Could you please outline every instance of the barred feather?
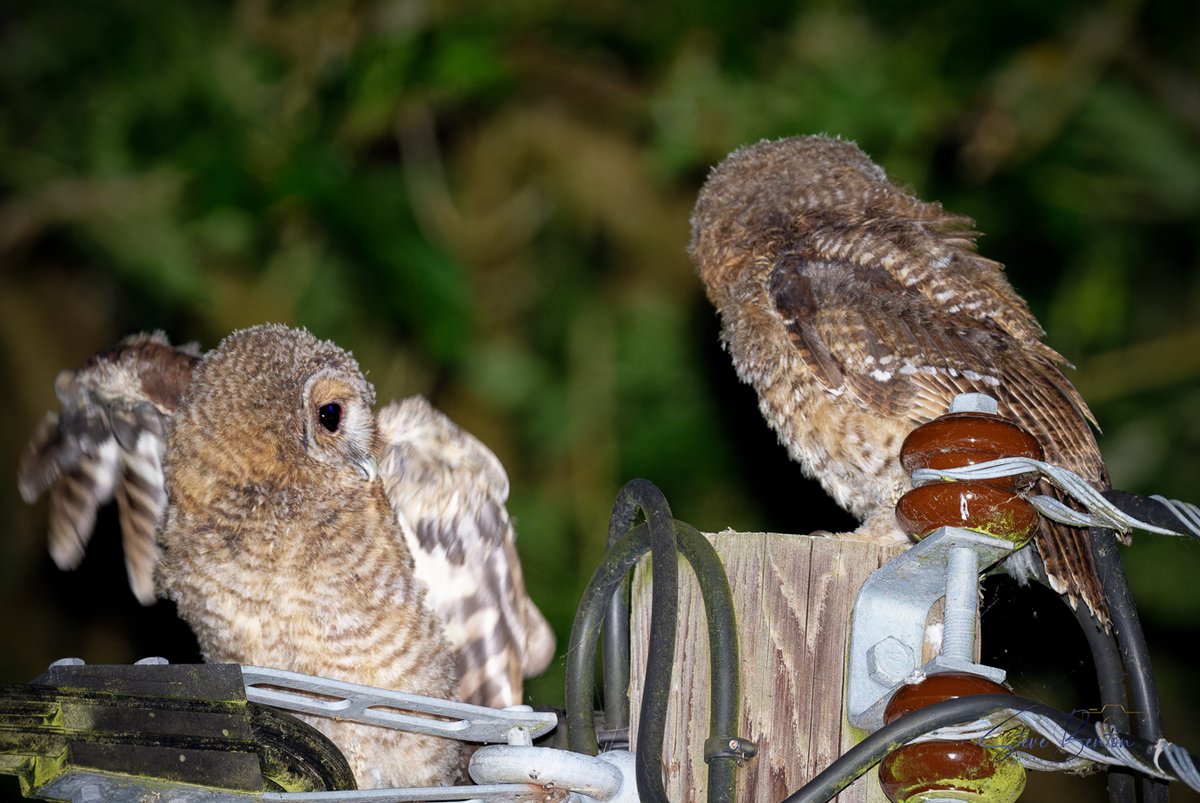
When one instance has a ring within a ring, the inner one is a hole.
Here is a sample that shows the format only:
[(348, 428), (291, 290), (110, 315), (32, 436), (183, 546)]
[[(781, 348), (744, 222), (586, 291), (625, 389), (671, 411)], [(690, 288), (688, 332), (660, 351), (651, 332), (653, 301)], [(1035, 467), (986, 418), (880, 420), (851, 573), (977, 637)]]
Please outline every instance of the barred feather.
[[(526, 592), (507, 509), (508, 479), (497, 458), (481, 443), (419, 398), (385, 406), (376, 419), (381, 435), (380, 473), (393, 514), (414, 562), (416, 577), (429, 589), (429, 600), (457, 657), (460, 699), (501, 707), (522, 702), (522, 678), (542, 672), (553, 656), (555, 636)], [(58, 567), (75, 568), (85, 555), (100, 505), (117, 500), (129, 584), (143, 605), (155, 602), (155, 570), (163, 555), (156, 536), (167, 504), (164, 481), (167, 429), (191, 383), (200, 355), (196, 346), (172, 347), (161, 333), (135, 335), (96, 355), (79, 371), (63, 371), (55, 384), (63, 411), (46, 415), (25, 451), (18, 478), (22, 498), (31, 503), (48, 490), (50, 499), (49, 549)], [(276, 327), (274, 339), (292, 337), (286, 327)], [(252, 371), (243, 380), (256, 381)]]
[(81, 562), (94, 529), (98, 508), (117, 497), (127, 572), (132, 591), (144, 606), (155, 602), (153, 571), (159, 554), (154, 535), (165, 504), (162, 470), (165, 423), (176, 407), (198, 357), (195, 346), (172, 347), (161, 333), (133, 335), (94, 357), (80, 370), (60, 372), (55, 385), (62, 409), (60, 414), (48, 413), (24, 453), (18, 473), (19, 491), (28, 503), (48, 491), (50, 498), (49, 550), (58, 567), (72, 570)]
[[(723, 322), (723, 338), (741, 378), (756, 387), (762, 411), (792, 455), (846, 509), (893, 537), (903, 538), (890, 511), (910, 484), (898, 461), (899, 445), (910, 430), (946, 412), (952, 397), (963, 392), (984, 392), (998, 399), (1001, 413), (1039, 438), (1049, 460), (1075, 471), (1101, 489), (1109, 482), (1092, 430), (1094, 417), (1060, 368), (1067, 362), (1042, 340), (1043, 330), (1005, 278), (1000, 265), (977, 254), (971, 220), (917, 199), (889, 183), (883, 171), (852, 143), (818, 136), (760, 143), (734, 153), (713, 171), (700, 195), (692, 219), (691, 257)], [(1085, 531), (1048, 523), (1035, 541), (1050, 582), (1074, 604), (1081, 599), (1102, 623), (1108, 616)], [(1019, 561), (1009, 564), (1021, 575), (1031, 564)]]
[(384, 407), (379, 416), (382, 457), (379, 471), (392, 506), (404, 520), (404, 530), (416, 562), (416, 577), (427, 585), (429, 602), (445, 623), (447, 637), (458, 656), (459, 698), (465, 701), (501, 708), (522, 702), (523, 678), (541, 673), (552, 659), (555, 641), (548, 624), (526, 592), (515, 544), (515, 533), (504, 505), (509, 488), (504, 468), (489, 449), (418, 396)]

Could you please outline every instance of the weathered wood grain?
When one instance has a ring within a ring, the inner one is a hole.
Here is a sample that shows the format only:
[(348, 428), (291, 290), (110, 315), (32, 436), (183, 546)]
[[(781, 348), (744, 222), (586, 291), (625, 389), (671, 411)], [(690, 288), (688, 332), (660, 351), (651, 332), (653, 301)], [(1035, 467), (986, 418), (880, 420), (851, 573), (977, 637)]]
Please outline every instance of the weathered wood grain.
[[(739, 771), (738, 800), (749, 803), (784, 799), (858, 740), (844, 718), (843, 694), (846, 650), (850, 613), (859, 587), (869, 574), (904, 547), (884, 544), (852, 537), (804, 536), (727, 532), (709, 536), (725, 565), (733, 592), (738, 622), (742, 693), (741, 735), (758, 743), (759, 755)], [(680, 626), (675, 647), (675, 677), (670, 694), (664, 760), (667, 793), (673, 801), (702, 801), (706, 791), (706, 766), (701, 755), (709, 724), (708, 672), (709, 652), (703, 606), (689, 566), (680, 559)], [(649, 573), (643, 564), (635, 575), (631, 629), (632, 680), (630, 693), (634, 734), (642, 692), (650, 616)], [(842, 803), (885, 800), (872, 772), (838, 797)]]

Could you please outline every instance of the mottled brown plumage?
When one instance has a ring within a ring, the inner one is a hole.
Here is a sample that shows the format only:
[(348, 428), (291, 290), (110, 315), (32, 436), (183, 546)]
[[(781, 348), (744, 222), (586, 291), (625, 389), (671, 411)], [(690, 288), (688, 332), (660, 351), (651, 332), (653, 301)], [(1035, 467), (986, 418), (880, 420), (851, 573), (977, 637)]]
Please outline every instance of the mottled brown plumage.
[[(374, 391), (348, 353), (303, 331), (272, 324), (236, 332), (200, 361), (181, 362), (161, 336), (130, 338), (68, 377), (82, 392), (63, 397), (64, 413), (45, 420), (21, 467), (22, 492), (30, 499), (49, 486), (53, 500), (84, 466), (102, 465), (90, 489), (117, 483), (113, 461), (96, 461), (96, 441), (115, 440), (113, 410), (143, 409), (151, 377), (175, 376), (175, 396), (155, 407), (154, 432), (133, 430), (135, 442), (165, 432), (165, 485), (168, 502), (155, 545), (153, 527), (140, 532), (155, 549), (159, 593), (172, 599), (196, 633), (206, 659), (272, 666), (373, 685), (497, 706), (521, 702), (522, 678), (543, 670), (553, 654), (553, 634), (525, 591), (504, 501), (509, 487), (502, 467), (488, 449), (417, 397), (373, 413)], [(362, 786), (427, 784), (448, 781), (458, 769), (458, 743), (326, 720), (314, 720), (346, 753)], [(88, 492), (67, 517), (81, 555), (104, 493)], [(163, 470), (145, 484), (163, 491)]]
[[(723, 323), (722, 338), (741, 379), (756, 388), (762, 412), (794, 459), (844, 507), (865, 522), (861, 532), (903, 539), (894, 517), (894, 503), (911, 485), (897, 458), (901, 443), (911, 429), (944, 413), (957, 393), (984, 392), (998, 399), (1001, 412), (1040, 439), (1049, 461), (1071, 468), (1101, 488), (1109, 482), (1090, 425), (1095, 421), (1083, 400), (1059, 369), (1066, 361), (1042, 341), (1043, 330), (1005, 278), (1000, 265), (977, 254), (972, 222), (893, 186), (879, 167), (851, 142), (814, 136), (759, 143), (734, 153), (713, 171), (699, 196), (692, 219), (691, 256)], [(1084, 530), (1048, 525), (1035, 541), (1051, 583), (1073, 603), (1080, 598), (1103, 620), (1107, 616)], [(1034, 569), (1027, 550), (1010, 558), (1010, 567), (1023, 579)]]
[(50, 499), (49, 550), (59, 569), (74, 569), (82, 559), (94, 527), (97, 510), (116, 496), (130, 587), (142, 605), (155, 602), (153, 571), (159, 555), (154, 533), (166, 501), (162, 485), (162, 459), (167, 419), (174, 411), (200, 356), (195, 344), (172, 348), (162, 333), (131, 335), (112, 348), (93, 356), (81, 370), (59, 372), (56, 389), (63, 413), (47, 413), (27, 448), (19, 472), (19, 491), (29, 504), (48, 488)]
[(512, 524), (504, 503), (509, 489), (507, 476), (498, 459), (488, 448), (418, 396), (383, 408), (377, 418), (382, 447), (379, 466), (384, 488), (393, 508), (404, 513), (406, 542), (416, 558), (416, 578), (428, 587), (427, 599), (444, 623), (447, 638), (455, 649), (459, 699), (499, 708), (523, 702), (523, 678), (541, 673), (553, 659), (555, 642), (550, 626), (526, 592)]
[[(205, 660), (275, 667), (398, 690), (448, 698), (453, 690), (452, 658), (438, 621), (426, 604), (403, 534), (376, 474), (374, 392), (349, 354), (304, 332), (278, 327), (261, 327), (232, 334), (198, 365), (168, 429), (166, 480), (168, 505), (159, 536), (163, 552), (157, 573), (161, 587), (196, 634)], [(310, 721), (334, 740), (350, 762), (360, 786), (433, 785), (454, 779), (459, 764), (460, 746), (452, 741), (315, 718)]]

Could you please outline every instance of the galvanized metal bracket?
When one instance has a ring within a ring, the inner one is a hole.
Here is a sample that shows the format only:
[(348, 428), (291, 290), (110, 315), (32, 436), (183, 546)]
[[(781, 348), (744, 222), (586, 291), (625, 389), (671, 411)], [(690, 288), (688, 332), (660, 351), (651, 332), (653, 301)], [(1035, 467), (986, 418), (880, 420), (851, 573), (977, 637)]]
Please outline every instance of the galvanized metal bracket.
[(526, 706), (497, 709), (454, 701), (372, 687), (279, 669), (242, 665), (240, 669), (245, 686), (246, 699), (288, 711), (358, 722), (412, 732), (478, 743), (510, 743), (512, 730), (521, 730), (534, 740), (557, 727), (557, 716), (549, 712), (537, 712)]
[(934, 602), (947, 596), (947, 626), (954, 613), (959, 623), (969, 619), (970, 633), (944, 634), (974, 644), (975, 607), (951, 612), (952, 603), (960, 607), (974, 605), (978, 587), (978, 574), (1013, 552), (1013, 543), (956, 527), (943, 527), (878, 569), (861, 587), (852, 616), (847, 688), (847, 716), (851, 725), (873, 732), (883, 725), (883, 712), (896, 687), (935, 671), (966, 671), (1000, 682), (1006, 677), (1003, 670), (978, 664), (961, 655), (939, 655), (923, 666), (919, 663), (925, 638), (926, 622)]

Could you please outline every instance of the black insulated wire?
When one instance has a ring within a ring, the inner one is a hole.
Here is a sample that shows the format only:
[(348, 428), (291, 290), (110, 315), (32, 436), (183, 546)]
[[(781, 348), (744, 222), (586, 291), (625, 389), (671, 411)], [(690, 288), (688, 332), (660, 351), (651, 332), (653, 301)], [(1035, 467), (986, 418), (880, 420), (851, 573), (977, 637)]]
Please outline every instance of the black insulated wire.
[[(1102, 528), (1092, 528), (1090, 532), (1093, 558), (1109, 610), (1113, 631), (1106, 634), (1081, 605), (1076, 610), (1077, 617), (1092, 650), (1102, 702), (1114, 706), (1110, 714), (1117, 726), (1129, 729), (1128, 712), (1133, 714), (1133, 729), (1139, 737), (1153, 741), (1163, 736), (1160, 704), (1145, 638), (1121, 563), (1116, 532)], [(1103, 495), (1126, 514), (1145, 523), (1178, 531), (1186, 529), (1169, 506), (1157, 500), (1127, 492), (1109, 489)], [(1111, 803), (1133, 803), (1137, 798), (1133, 776), (1125, 769), (1114, 767), (1109, 770), (1109, 794)], [(1168, 783), (1152, 778), (1142, 778), (1142, 803), (1166, 803), (1169, 797)], [(1115, 661), (1112, 653), (1114, 648), (1118, 654)]]
[(662, 747), (673, 666), (678, 587), (677, 554), (682, 553), (694, 570), (705, 606), (710, 642), (711, 709), (709, 742), (721, 741), (738, 745), (739, 751), (719, 751), (705, 758), (708, 762), (708, 798), (711, 803), (732, 803), (735, 790), (735, 771), (747, 745), (734, 735), (738, 719), (739, 687), (736, 629), (731, 592), (725, 572), (711, 544), (693, 528), (674, 520), (660, 491), (648, 481), (634, 480), (623, 488), (614, 507), (609, 533), (629, 527), (640, 509), (646, 521), (611, 541), (610, 548), (584, 592), (568, 644), (566, 705), (571, 750), (594, 755), (598, 748), (592, 713), (593, 674), (597, 645), (606, 611), (615, 592), (641, 556), (651, 551), (653, 590), (648, 658), (639, 721), (636, 769), (639, 796), (645, 801), (666, 802), (662, 781)]
[(736, 785), (736, 770), (744, 759), (752, 756), (755, 748), (747, 742), (736, 738), (739, 716), (740, 687), (738, 642), (733, 597), (723, 565), (711, 543), (690, 525), (676, 521), (675, 530), (680, 550), (696, 575), (706, 612), (710, 650), (710, 736), (708, 742), (724, 742), (726, 746), (719, 754), (707, 754), (709, 799), (711, 803), (725, 803), (734, 800)]
[(581, 598), (570, 635), (566, 655), (566, 684), (565, 703), (568, 726), (569, 746), (572, 751), (594, 756), (599, 750), (592, 711), (593, 676), (597, 643), (602, 629), (606, 605), (613, 591), (648, 549), (643, 526), (635, 532), (631, 532), (614, 542), (595, 571)]
[[(604, 726), (610, 737), (623, 732), (619, 739), (628, 747), (630, 722), (629, 693), (631, 662), (629, 632), (630, 602), (632, 577), (627, 572), (610, 598), (603, 628), (602, 666)], [(615, 542), (632, 528), (638, 508), (632, 494), (619, 494), (611, 512), (605, 548), (610, 550)]]
[[(1122, 732), (1130, 731), (1128, 700), (1126, 689), (1123, 665), (1115, 637), (1098, 623), (1086, 605), (1073, 605), (1073, 611), (1089, 645), (1093, 659), (1101, 701), (1109, 721), (1113, 727)], [(1136, 799), (1136, 787), (1134, 775), (1117, 767), (1108, 769), (1107, 787), (1110, 803), (1134, 803)]]
[[(1145, 638), (1121, 563), (1115, 533), (1095, 528), (1092, 532), (1093, 555), (1110, 610), (1114, 632), (1124, 665), (1138, 736), (1154, 741), (1163, 735), (1160, 705)], [(1160, 500), (1112, 489), (1103, 492), (1106, 498), (1127, 514), (1140, 521), (1185, 534), (1190, 530), (1171, 507)], [(1168, 798), (1167, 784), (1147, 779), (1143, 784), (1143, 803), (1164, 803)]]
[(678, 609), (678, 554), (672, 530), (670, 512), (657, 489), (647, 483), (625, 486), (630, 494), (639, 497), (638, 502), (645, 514), (651, 554), (652, 600), (648, 655), (638, 727), (635, 772), (639, 797), (652, 803), (668, 801), (663, 783), (662, 760), (666, 717), (672, 676)]
[(602, 665), (603, 693), (603, 722), (609, 741), (615, 745), (628, 746), (630, 718), (629, 713), (630, 652), (629, 629), (631, 578), (627, 575), (618, 586), (610, 598), (603, 628)]
[[(936, 703), (901, 716), (874, 732), (845, 753), (801, 788), (785, 799), (782, 803), (823, 803), (830, 800), (896, 749), (918, 737), (950, 725), (974, 721), (1003, 710), (1012, 710), (1042, 715), (1054, 721), (1068, 733), (1077, 735), (1092, 732), (1093, 724), (1023, 697), (1003, 694), (987, 694), (956, 698)], [(1153, 765), (1156, 754), (1156, 744), (1145, 739), (1126, 734), (1119, 734), (1115, 737), (1139, 759)], [(997, 725), (995, 732), (1004, 731), (1004, 725)], [(1189, 754), (1188, 758), (1194, 762), (1198, 760)]]
[(1171, 507), (1156, 499), (1123, 491), (1110, 489), (1103, 491), (1103, 496), (1128, 515), (1139, 521), (1173, 531), (1182, 535), (1188, 535), (1190, 530)]
[[(1137, 736), (1152, 742), (1162, 738), (1163, 732), (1159, 699), (1148, 650), (1135, 605), (1125, 577), (1114, 531), (1092, 528), (1091, 537), (1093, 556), (1108, 606), (1113, 631), (1125, 670), (1125, 679), (1129, 689), (1130, 713), (1134, 722)], [(1165, 803), (1169, 796), (1169, 787), (1164, 781), (1146, 778), (1141, 782), (1143, 803)]]

